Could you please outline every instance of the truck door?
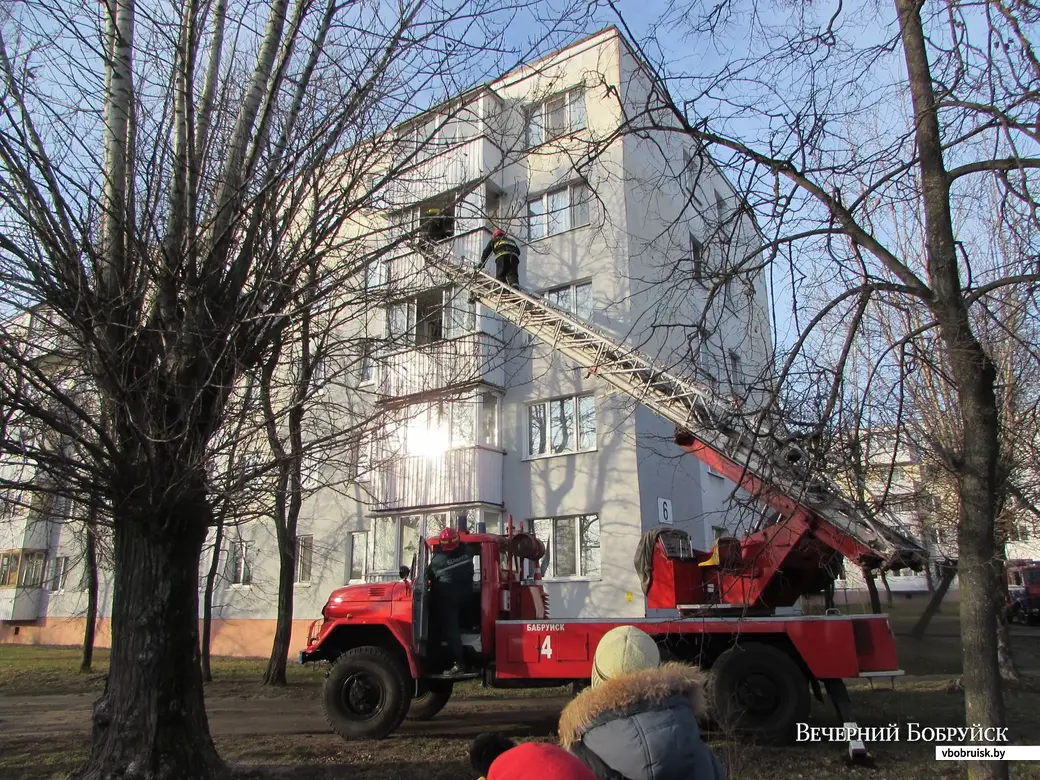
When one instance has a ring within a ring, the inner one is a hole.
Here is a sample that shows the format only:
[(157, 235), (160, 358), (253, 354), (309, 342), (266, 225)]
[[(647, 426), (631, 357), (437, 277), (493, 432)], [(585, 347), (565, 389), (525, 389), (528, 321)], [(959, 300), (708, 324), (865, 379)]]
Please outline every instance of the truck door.
[(426, 656), (429, 628), (430, 591), (427, 574), (429, 555), (429, 549), (424, 537), (419, 536), (415, 560), (415, 567), (412, 592), (412, 611), (413, 649), (419, 658)]

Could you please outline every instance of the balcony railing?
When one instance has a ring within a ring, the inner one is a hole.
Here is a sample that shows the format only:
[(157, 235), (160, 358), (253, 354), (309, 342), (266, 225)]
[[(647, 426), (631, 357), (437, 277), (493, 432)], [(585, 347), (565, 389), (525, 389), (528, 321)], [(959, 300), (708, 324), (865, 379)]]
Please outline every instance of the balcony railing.
[(39, 617), (43, 590), (42, 586), (26, 587), (19, 586), (0, 588), (0, 621), (30, 621), (35, 620)]
[(484, 134), (446, 146), (443, 150), (435, 148), (420, 150), (388, 189), (387, 195), (390, 202), (402, 206), (423, 201), (441, 194), (458, 189), (486, 178), (497, 182), (502, 165), (502, 153), (498, 146)]
[(499, 340), (486, 333), (474, 333), (455, 338), (417, 346), (387, 355), (382, 370), (382, 392), (389, 396), (398, 397), (439, 390), (448, 387), (480, 381), (500, 386), (504, 384), (504, 365), (506, 358), (503, 346)]
[(494, 450), (473, 447), (449, 450), (438, 455), (406, 456), (394, 459), (380, 466), (375, 475), (374, 484), (379, 509), (385, 510), (414, 507), (474, 502), (480, 501), (499, 505), (502, 501), (503, 454)]

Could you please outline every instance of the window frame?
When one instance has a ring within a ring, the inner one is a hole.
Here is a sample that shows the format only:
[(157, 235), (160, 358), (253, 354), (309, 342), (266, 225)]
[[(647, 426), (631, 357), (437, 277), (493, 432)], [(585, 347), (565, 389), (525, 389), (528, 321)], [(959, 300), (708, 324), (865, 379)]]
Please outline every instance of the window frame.
[[(525, 204), (525, 230), (529, 243), (591, 226), (592, 221), (591, 212), (592, 192), (586, 180), (579, 179), (544, 191), (535, 197), (529, 197)], [(565, 208), (554, 211), (550, 209), (551, 198), (561, 193), (567, 193), (567, 203)], [(554, 221), (564, 225), (554, 232), (550, 232), (550, 227)], [(539, 218), (540, 234), (535, 235), (534, 218)], [(575, 213), (583, 214), (581, 223), (575, 221)], [(532, 204), (539, 204), (540, 211), (533, 213)], [(576, 199), (575, 192), (585, 191), (584, 200), (579, 195)], [(551, 217), (554, 213), (561, 216), (555, 221)], [(583, 211), (579, 210), (584, 203)]]
[[(309, 586), (312, 582), (313, 570), (314, 539), (313, 534), (298, 534), (296, 538), (294, 556), (294, 585)], [(306, 572), (303, 571), (304, 553), (306, 553)], [(305, 579), (302, 574), (306, 574)]]
[[(584, 84), (567, 88), (546, 96), (528, 108), (525, 119), (524, 138), (526, 148), (530, 150), (588, 128), (588, 113), (585, 99), (586, 89)], [(548, 135), (548, 105), (561, 99), (564, 100), (564, 120), (562, 129), (554, 135)], [(582, 110), (575, 112), (575, 106), (580, 104)], [(533, 131), (537, 127), (539, 131), (538, 138)], [(581, 116), (579, 125), (576, 117)]]
[(703, 243), (691, 232), (689, 236), (690, 260), (691, 258), (693, 281), (700, 283), (704, 283), (706, 274), (705, 271), (704, 250)]
[(0, 582), (0, 588), (18, 587), (20, 567), (21, 565), (21, 550), (13, 550), (0, 553), (0, 572), (6, 571), (6, 576)]
[[(349, 540), (350, 548), (347, 559), (346, 584), (364, 582), (367, 580), (368, 572), (368, 531), (354, 531), (349, 534)], [(353, 577), (354, 569), (354, 560), (355, 552), (359, 550), (361, 553), (361, 574), (359, 578)], [(362, 539), (359, 547), (359, 537)]]
[(43, 587), (46, 579), (47, 551), (32, 550), (22, 552), (17, 582), (17, 588), (34, 588)]
[[(602, 580), (602, 517), (598, 511), (567, 515), (532, 518), (530, 526), (536, 536), (541, 539), (538, 530), (538, 523), (550, 523), (551, 538), (544, 539), (546, 554), (538, 563), (542, 568), (542, 576), (545, 581), (560, 582), (590, 582)], [(556, 571), (556, 561), (555, 544), (557, 532), (557, 523), (568, 522), (573, 523), (574, 543), (574, 559), (573, 564), (575, 575), (559, 575)], [(592, 548), (598, 551), (597, 574), (581, 574), (585, 566), (582, 537), (582, 522), (586, 519), (593, 519), (598, 527), (599, 542)]]
[(244, 540), (235, 540), (230, 542), (228, 554), (231, 571), (230, 586), (238, 588), (246, 588), (252, 586), (252, 567), (249, 560), (249, 553), (250, 543)]
[[(550, 300), (549, 303), (579, 319), (591, 322), (595, 309), (593, 302), (593, 287), (591, 278), (549, 288), (543, 291), (540, 297), (547, 299), (556, 294), (567, 292), (569, 299), (569, 305), (561, 306)], [(578, 288), (588, 288), (589, 311), (587, 317), (578, 311)]]
[[(579, 393), (571, 395), (554, 397), (525, 404), (526, 454), (524, 460), (531, 460), (594, 452), (598, 450), (598, 411), (595, 393)], [(563, 401), (572, 403), (573, 420), (572, 443), (575, 448), (552, 452), (552, 404)], [(586, 398), (592, 398), (594, 428), (593, 432), (594, 444), (587, 448), (580, 448), (582, 423), (580, 400)], [(532, 451), (532, 435), (531, 412), (537, 407), (541, 407), (543, 411), (544, 427), (544, 450), (536, 453)]]
[(70, 557), (66, 555), (57, 555), (52, 560), (51, 575), (48, 579), (48, 590), (52, 593), (63, 593), (67, 588), (67, 583), (70, 566)]

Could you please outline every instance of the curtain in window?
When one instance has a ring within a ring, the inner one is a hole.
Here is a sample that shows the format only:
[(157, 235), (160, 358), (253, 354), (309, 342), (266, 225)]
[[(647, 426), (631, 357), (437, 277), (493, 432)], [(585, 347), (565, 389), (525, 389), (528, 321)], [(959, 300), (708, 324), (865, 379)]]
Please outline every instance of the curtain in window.
[(377, 517), (373, 523), (374, 544), (373, 557), (373, 570), (381, 572), (394, 571), (394, 561), (396, 550), (396, 520), (391, 517)]
[(569, 204), (569, 194), (567, 188), (548, 193), (547, 234), (552, 235), (565, 231), (569, 228), (568, 210)]
[(571, 199), (571, 206), (570, 223), (569, 227), (573, 228), (590, 225), (590, 206), (591, 194), (588, 186), (583, 183), (571, 185), (570, 191)]
[(546, 136), (550, 139), (563, 135), (567, 130), (567, 108), (565, 95), (561, 95), (550, 100), (545, 103), (545, 114)]
[(555, 576), (552, 568), (553, 564), (554, 544), (552, 531), (553, 523), (552, 519), (535, 519), (533, 523), (533, 531), (536, 537), (543, 542), (545, 549), (545, 554), (540, 562), (541, 569), (544, 576), (550, 577)]
[(573, 518), (565, 518), (554, 521), (554, 539), (556, 555), (554, 567), (554, 577), (574, 577), (577, 573), (576, 561), (577, 551), (575, 535), (575, 522)]
[(592, 293), (592, 287), (591, 283), (585, 283), (574, 286), (574, 313), (578, 318), (591, 321), (593, 312)]
[(532, 111), (529, 117), (528, 128), (528, 146), (532, 147), (537, 146), (545, 141), (545, 137), (543, 117), (543, 105), (538, 105)]

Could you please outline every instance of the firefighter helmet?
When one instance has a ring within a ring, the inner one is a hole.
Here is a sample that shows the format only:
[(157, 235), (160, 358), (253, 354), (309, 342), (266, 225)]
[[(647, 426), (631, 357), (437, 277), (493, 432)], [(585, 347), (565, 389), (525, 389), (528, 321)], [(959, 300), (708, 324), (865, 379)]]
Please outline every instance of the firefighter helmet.
[(454, 549), (460, 542), (460, 536), (458, 530), (452, 527), (447, 527), (439, 535), (437, 544), (444, 550)]

